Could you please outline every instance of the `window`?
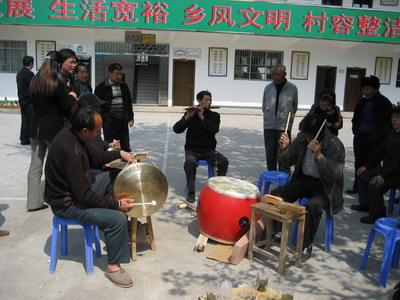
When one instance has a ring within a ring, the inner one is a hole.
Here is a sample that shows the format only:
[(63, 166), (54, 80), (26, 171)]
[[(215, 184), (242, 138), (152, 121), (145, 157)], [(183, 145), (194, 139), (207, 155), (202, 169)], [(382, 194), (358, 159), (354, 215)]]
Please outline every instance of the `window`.
[(272, 68), (277, 64), (282, 64), (283, 60), (283, 52), (277, 51), (263, 51), (241, 50), (235, 50), (235, 68), (234, 79), (257, 80), (270, 80), (271, 76)]
[(368, 8), (372, 8), (373, 6), (372, 2), (374, 1), (370, 0), (353, 0), (353, 7)]
[(400, 60), (399, 58), (398, 65), (397, 73), (396, 82), (396, 87), (400, 87)]
[(342, 6), (342, 0), (322, 0), (321, 3), (323, 5), (341, 6)]
[(0, 40), (0, 72), (13, 73), (17, 73), (22, 66), (22, 61), (23, 57), (27, 55), (27, 41), (18, 41)]

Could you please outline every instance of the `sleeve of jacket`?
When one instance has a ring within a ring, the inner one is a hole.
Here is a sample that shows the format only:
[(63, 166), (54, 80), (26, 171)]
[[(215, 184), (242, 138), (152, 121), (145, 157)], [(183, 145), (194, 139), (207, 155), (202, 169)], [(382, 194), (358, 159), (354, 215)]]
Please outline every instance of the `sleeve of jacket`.
[(267, 94), (267, 90), (268, 86), (267, 85), (264, 89), (262, 103), (262, 110), (264, 114), (266, 111), (266, 104), (267, 98), (266, 100)]
[(293, 103), (293, 113), (294, 115), (297, 111), (298, 107), (298, 90), (296, 86), (294, 84), (294, 88)]
[(134, 114), (132, 106), (132, 100), (129, 88), (127, 84), (125, 83), (122, 84), (123, 90), (123, 94), (124, 92), (123, 98), (125, 102), (126, 100), (126, 107), (127, 111), (128, 121), (133, 121), (134, 119)]
[(327, 150), (320, 160), (319, 159), (316, 163), (319, 173), (321, 177), (324, 181), (332, 183), (337, 181), (337, 179), (342, 177), (345, 159), (345, 150), (343, 145), (338, 138), (334, 138), (332, 143), (330, 142)]
[(57, 96), (58, 106), (64, 118), (68, 119), (70, 117), (72, 110), (73, 102), (75, 101), (74, 97), (68, 94), (68, 91), (62, 83), (60, 83), (58, 88), (57, 91)]
[(280, 148), (278, 151), (278, 159), (279, 163), (284, 164), (288, 166), (291, 166), (296, 164), (297, 158), (300, 152), (300, 149), (303, 145), (303, 137), (301, 133), (300, 132), (297, 136), (291, 143), (287, 149), (283, 151)]
[(94, 144), (90, 143), (86, 145), (86, 147), (88, 154), (91, 168), (101, 169), (104, 165), (112, 161), (121, 157), (120, 155), (120, 151), (100, 151)]
[(336, 129), (341, 129), (343, 126), (343, 118), (341, 114), (340, 108), (337, 106), (335, 106), (335, 108), (337, 112), (338, 120), (337, 122), (339, 123), (339, 127)]
[(180, 120), (175, 123), (173, 127), (173, 131), (178, 134), (182, 133), (187, 129), (188, 125), (188, 121), (185, 120), (185, 116), (183, 116)]
[(115, 199), (103, 197), (92, 191), (89, 176), (84, 173), (85, 168), (84, 167), (85, 162), (82, 157), (78, 158), (75, 156), (73, 157), (67, 157), (65, 161), (64, 168), (65, 166), (66, 179), (71, 190), (72, 196), (79, 203), (85, 206), (90, 207), (118, 209), (118, 203)]
[(210, 113), (205, 115), (204, 118), (201, 123), (201, 127), (207, 131), (211, 133), (216, 134), (219, 130), (220, 121), (220, 117), (219, 113), (213, 112)]

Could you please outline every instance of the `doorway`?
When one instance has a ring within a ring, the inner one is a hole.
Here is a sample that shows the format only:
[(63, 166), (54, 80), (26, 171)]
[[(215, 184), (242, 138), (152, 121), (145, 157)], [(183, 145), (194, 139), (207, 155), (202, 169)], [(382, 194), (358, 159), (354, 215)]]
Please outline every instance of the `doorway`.
[(361, 97), (361, 81), (365, 76), (366, 72), (366, 68), (346, 68), (346, 77), (344, 97), (344, 106), (343, 110), (346, 111), (353, 112), (356, 105)]
[(173, 106), (192, 106), (194, 102), (194, 90), (195, 68), (195, 60), (174, 60), (173, 69)]
[(328, 89), (334, 92), (335, 92), (336, 80), (337, 67), (333, 66), (317, 66), (316, 79), (315, 93), (314, 98), (314, 103), (319, 103), (319, 97), (320, 95), (323, 90)]

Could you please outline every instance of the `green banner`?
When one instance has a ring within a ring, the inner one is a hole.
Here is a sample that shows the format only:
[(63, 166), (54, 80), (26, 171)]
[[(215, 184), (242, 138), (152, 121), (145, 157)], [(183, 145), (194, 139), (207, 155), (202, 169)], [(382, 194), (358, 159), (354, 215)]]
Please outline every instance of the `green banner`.
[(188, 1), (184, 0), (148, 1), (121, 0), (0, 0), (0, 24), (12, 24), (58, 26), (115, 28), (217, 32), (297, 37), (325, 39), (391, 43), (400, 43), (400, 12), (380, 11), (369, 9), (349, 9), (328, 7), (270, 3), (250, 1), (235, 1), (223, 0), (219, 1), (201, 0)]

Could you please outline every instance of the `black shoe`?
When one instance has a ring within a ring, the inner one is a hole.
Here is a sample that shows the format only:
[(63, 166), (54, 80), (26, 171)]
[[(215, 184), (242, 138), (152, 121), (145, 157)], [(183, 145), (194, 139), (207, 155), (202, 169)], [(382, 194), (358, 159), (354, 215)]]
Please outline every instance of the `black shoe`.
[(38, 208), (33, 209), (29, 209), (26, 211), (31, 212), (37, 211), (48, 208), (49, 206), (45, 204), (43, 204)]
[(377, 219), (379, 219), (379, 217), (371, 216), (373, 215), (370, 215), (360, 218), (360, 222), (366, 224), (374, 224)]
[(186, 200), (188, 203), (192, 203), (192, 205), (195, 201), (195, 193), (193, 192), (189, 192), (186, 198)]
[(351, 209), (356, 211), (363, 212), (369, 212), (369, 211), (368, 207), (358, 204), (354, 204), (350, 206)]
[(21, 145), (30, 145), (31, 144), (30, 141), (21, 141)]
[(359, 191), (353, 188), (351, 189), (349, 189), (344, 192), (347, 194), (357, 194), (358, 192)]

